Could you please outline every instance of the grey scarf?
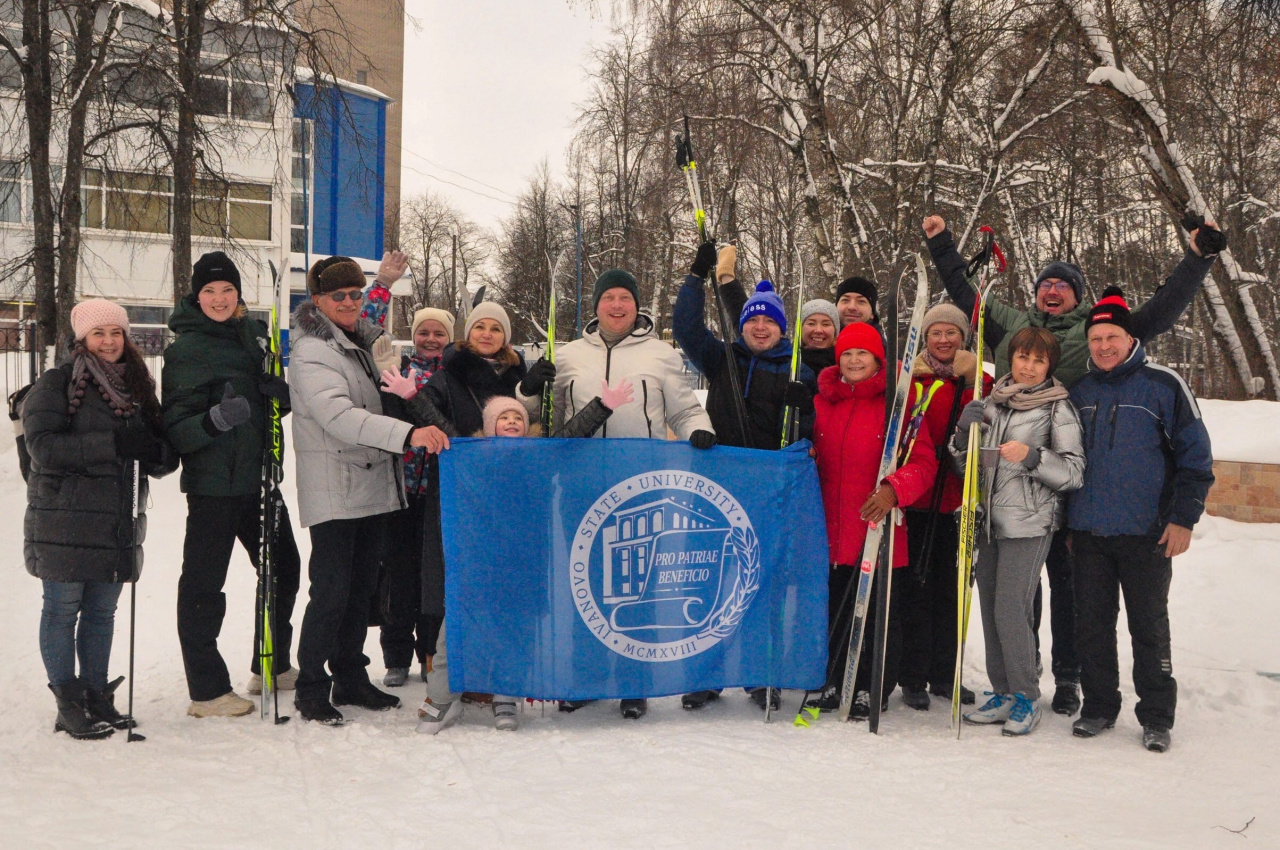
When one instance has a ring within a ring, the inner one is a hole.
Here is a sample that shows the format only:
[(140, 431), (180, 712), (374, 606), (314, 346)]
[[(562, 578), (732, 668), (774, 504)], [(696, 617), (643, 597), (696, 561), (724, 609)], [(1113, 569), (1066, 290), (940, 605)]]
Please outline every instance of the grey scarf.
[(1006, 374), (995, 385), (991, 394), (991, 399), (998, 404), (1004, 405), (1014, 410), (1030, 410), (1054, 402), (1069, 399), (1069, 393), (1065, 387), (1058, 379), (1054, 378), (1035, 386), (1030, 386), (1014, 382), (1011, 374)]

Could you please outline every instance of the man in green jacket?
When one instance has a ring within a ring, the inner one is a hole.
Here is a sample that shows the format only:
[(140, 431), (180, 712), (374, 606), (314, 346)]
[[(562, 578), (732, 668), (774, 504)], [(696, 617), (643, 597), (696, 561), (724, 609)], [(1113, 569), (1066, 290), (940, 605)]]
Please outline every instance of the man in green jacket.
[[(993, 350), (996, 380), (1010, 372), (1009, 342), (1017, 331), (1026, 326), (1045, 327), (1058, 338), (1062, 353), (1054, 375), (1070, 389), (1087, 374), (1090, 356), (1085, 325), (1092, 305), (1084, 303), (1085, 278), (1079, 267), (1066, 261), (1049, 262), (1035, 278), (1035, 307), (1023, 311), (992, 298), (987, 300), (984, 341)], [(1132, 335), (1145, 342), (1173, 328), (1197, 294), (1219, 251), (1225, 248), (1226, 239), (1213, 222), (1203, 222), (1203, 227), (1190, 229), (1189, 248), (1173, 272), (1142, 307), (1133, 311), (1130, 320)], [(1050, 590), (1053, 672), (1057, 683), (1052, 705), (1054, 712), (1070, 716), (1080, 709), (1079, 666), (1075, 645), (1075, 613), (1070, 556), (1066, 544), (1066, 530), (1055, 533), (1046, 561)], [(934, 215), (923, 220), (923, 227), (936, 268), (953, 303), (972, 317), (977, 296), (967, 277), (966, 266), (942, 217)], [(1038, 637), (1041, 606), (1039, 589), (1035, 601), (1035, 630)]]

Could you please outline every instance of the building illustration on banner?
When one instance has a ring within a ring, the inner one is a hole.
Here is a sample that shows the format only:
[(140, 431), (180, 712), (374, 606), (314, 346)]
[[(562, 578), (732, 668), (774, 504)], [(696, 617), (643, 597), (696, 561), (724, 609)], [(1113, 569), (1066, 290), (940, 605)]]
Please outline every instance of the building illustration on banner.
[(603, 544), (603, 603), (614, 606), (610, 616), (612, 627), (622, 631), (640, 628), (689, 628), (702, 626), (715, 610), (726, 569), (737, 567), (728, 537), (731, 526), (721, 517), (717, 518), (692, 506), (690, 498), (667, 498), (642, 503), (614, 513), (601, 532)]
[(675, 660), (702, 652), (733, 635), (759, 589), (761, 551), (749, 518), (735, 498), (716, 481), (692, 472), (664, 470), (633, 476), (614, 485), (600, 495), (580, 523), (572, 545), (570, 590), (583, 623), (609, 650), (639, 661)]

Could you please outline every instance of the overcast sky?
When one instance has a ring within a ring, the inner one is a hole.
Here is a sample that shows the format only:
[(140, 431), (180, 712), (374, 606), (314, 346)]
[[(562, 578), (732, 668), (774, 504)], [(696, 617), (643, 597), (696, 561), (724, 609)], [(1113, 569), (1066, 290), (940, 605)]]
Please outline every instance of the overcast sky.
[(555, 176), (563, 175), (564, 151), (570, 139), (577, 105), (585, 100), (588, 90), (584, 69), (590, 44), (608, 39), (608, 21), (591, 20), (586, 11), (561, 0), (408, 0), (405, 57), (402, 193), (404, 199), (428, 189), (441, 194), (481, 226), (494, 227), (511, 211), (512, 196), (519, 194), (541, 160), (547, 159)]

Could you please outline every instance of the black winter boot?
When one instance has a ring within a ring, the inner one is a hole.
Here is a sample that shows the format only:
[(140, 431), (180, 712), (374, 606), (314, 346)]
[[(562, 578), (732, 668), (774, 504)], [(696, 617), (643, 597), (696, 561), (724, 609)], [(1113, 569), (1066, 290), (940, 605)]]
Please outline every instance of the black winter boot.
[(703, 708), (708, 702), (719, 699), (720, 691), (716, 690), (703, 690), (688, 693), (683, 695), (681, 701), (683, 708), (687, 710), (695, 710)]
[(106, 723), (114, 728), (123, 730), (138, 727), (136, 719), (128, 715), (121, 714), (114, 706), (114, 693), (125, 678), (121, 675), (111, 682), (101, 691), (97, 691), (91, 688), (86, 689), (87, 706), (90, 713), (95, 719)]
[(87, 705), (86, 690), (85, 684), (79, 678), (58, 686), (49, 686), (55, 697), (59, 713), (55, 722), (55, 732), (66, 731), (73, 739), (92, 740), (106, 738), (114, 733), (112, 726), (94, 718)]
[(630, 719), (638, 719), (644, 716), (647, 712), (647, 699), (624, 699), (620, 701), (620, 711), (623, 718)]
[(349, 684), (334, 682), (332, 690), (332, 702), (333, 706), (352, 705), (375, 711), (383, 711), (400, 707), (401, 703), (399, 698), (384, 692), (374, 686), (369, 681), (365, 680)]
[(1052, 700), (1052, 710), (1057, 714), (1069, 716), (1073, 715), (1081, 708), (1081, 700), (1077, 681), (1059, 680), (1056, 683), (1055, 693)]

